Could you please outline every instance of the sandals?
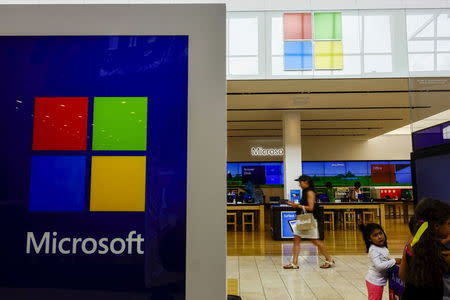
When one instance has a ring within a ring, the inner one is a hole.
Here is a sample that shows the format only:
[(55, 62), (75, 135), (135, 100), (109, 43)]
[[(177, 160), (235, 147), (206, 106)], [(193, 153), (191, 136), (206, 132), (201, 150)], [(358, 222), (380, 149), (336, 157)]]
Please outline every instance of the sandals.
[[(322, 269), (327, 269), (333, 267), (335, 265), (335, 261), (334, 259), (330, 259), (332, 260), (330, 261), (325, 260), (324, 264), (319, 267)], [(299, 269), (299, 266), (291, 263), (282, 267), (285, 269)]]
[(334, 259), (331, 259), (331, 261), (327, 261), (326, 259), (324, 264), (319, 267), (322, 269), (327, 269), (332, 267), (336, 264), (335, 263)]
[(299, 266), (297, 265), (295, 265), (291, 263), (282, 267), (285, 269), (299, 269)]

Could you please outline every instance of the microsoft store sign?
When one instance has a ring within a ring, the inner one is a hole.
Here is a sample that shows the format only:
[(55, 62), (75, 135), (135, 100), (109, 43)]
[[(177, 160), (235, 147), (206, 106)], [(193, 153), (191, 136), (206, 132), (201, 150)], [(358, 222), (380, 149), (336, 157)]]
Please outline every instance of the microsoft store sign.
[(271, 148), (255, 147), (251, 147), (250, 152), (252, 157), (253, 156), (283, 156), (284, 154), (284, 149), (282, 148)]

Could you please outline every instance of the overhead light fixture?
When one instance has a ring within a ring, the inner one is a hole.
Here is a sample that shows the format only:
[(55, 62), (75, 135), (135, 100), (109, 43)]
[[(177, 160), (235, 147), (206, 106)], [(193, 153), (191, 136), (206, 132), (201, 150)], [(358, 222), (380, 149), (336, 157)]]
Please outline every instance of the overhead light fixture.
[(301, 105), (308, 104), (309, 102), (309, 97), (307, 96), (294, 96), (293, 99), (293, 104), (297, 105)]

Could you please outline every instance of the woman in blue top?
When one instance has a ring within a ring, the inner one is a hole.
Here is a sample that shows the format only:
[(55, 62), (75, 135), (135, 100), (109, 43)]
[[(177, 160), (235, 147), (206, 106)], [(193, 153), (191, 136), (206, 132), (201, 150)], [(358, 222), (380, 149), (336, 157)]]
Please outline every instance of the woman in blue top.
[(313, 213), (314, 217), (314, 228), (307, 230), (298, 230), (296, 226), (294, 226), (293, 259), (291, 263), (282, 267), (285, 269), (298, 269), (298, 258), (300, 251), (300, 247), (301, 239), (304, 238), (310, 239), (312, 243), (318, 247), (319, 252), (325, 256), (325, 262), (320, 268), (330, 268), (336, 263), (329, 254), (323, 243), (319, 238), (319, 230), (317, 221), (318, 217), (318, 208), (316, 202), (316, 194), (314, 184), (309, 176), (303, 175), (296, 179), (299, 183), (299, 185), (302, 190), (302, 197), (299, 204), (290, 201), (286, 202), (292, 207), (297, 209), (296, 213), (299, 215), (305, 212)]

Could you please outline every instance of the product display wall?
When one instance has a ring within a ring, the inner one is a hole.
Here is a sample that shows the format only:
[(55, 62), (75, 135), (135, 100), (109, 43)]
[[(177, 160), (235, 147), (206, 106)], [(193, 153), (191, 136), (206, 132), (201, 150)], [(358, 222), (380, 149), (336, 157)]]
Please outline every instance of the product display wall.
[[(410, 161), (345, 161), (343, 162), (303, 162), (302, 167), (303, 173), (312, 177), (316, 185), (323, 186), (329, 181), (335, 186), (352, 186), (355, 181), (360, 181), (363, 186), (407, 185), (411, 185), (411, 170)], [(231, 162), (227, 164), (228, 179), (227, 181), (229, 185), (238, 185), (243, 183), (250, 179), (256, 184), (279, 185), (283, 184), (283, 162), (262, 162), (258, 163), (252, 162), (233, 163)], [(250, 169), (254, 171), (254, 173), (250, 173)]]

